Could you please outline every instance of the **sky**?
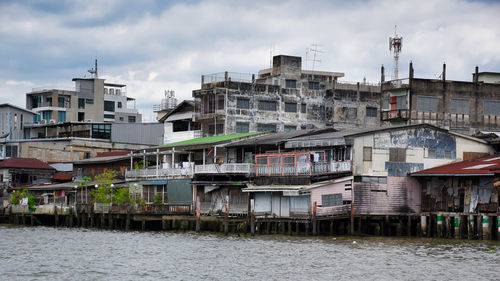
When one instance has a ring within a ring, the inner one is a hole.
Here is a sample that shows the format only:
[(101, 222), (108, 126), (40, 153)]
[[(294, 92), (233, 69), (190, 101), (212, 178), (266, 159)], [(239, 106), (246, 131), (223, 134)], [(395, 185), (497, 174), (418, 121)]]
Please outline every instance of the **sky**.
[(355, 82), (365, 80), (375, 83), (380, 82), (380, 66), (385, 65), (386, 77), (392, 77), (393, 57), (389, 50), (389, 37), (393, 36), (397, 24), (397, 33), (403, 37), (403, 45), (399, 60), (399, 78), (408, 77), (408, 62), (413, 61), (416, 78), (436, 78), (440, 76), (443, 62), (447, 64), (447, 79), (454, 80), (471, 81), (475, 65), (482, 71), (500, 72), (500, 1), (431, 0), (421, 1), (311, 1), (168, 1), (60, 0), (18, 1), (2, 0), (0, 4), (0, 103), (6, 102), (25, 107), (25, 94), (33, 88), (46, 86), (65, 87), (74, 86), (71, 78), (89, 76), (87, 70), (93, 67), (96, 57), (99, 62), (99, 76), (108, 82), (127, 84), (127, 95), (136, 98), (136, 106), (143, 115), (143, 121), (154, 121), (153, 105), (161, 102), (165, 90), (174, 90), (178, 100), (189, 99), (193, 90), (200, 88), (201, 75), (222, 72), (255, 73), (269, 67), (271, 55), (293, 55), (303, 57), (303, 68), (312, 69), (312, 49), (317, 45), (315, 70), (345, 72), (344, 81)]

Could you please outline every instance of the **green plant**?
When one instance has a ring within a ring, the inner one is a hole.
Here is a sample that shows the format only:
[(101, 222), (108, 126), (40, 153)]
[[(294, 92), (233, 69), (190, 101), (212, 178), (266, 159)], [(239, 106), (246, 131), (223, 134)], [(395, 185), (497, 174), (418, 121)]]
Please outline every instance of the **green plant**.
[(113, 201), (114, 203), (119, 204), (127, 204), (132, 203), (132, 199), (130, 197), (129, 190), (128, 188), (120, 187), (115, 190), (113, 196), (114, 196)]
[(145, 162), (144, 160), (136, 161), (134, 163), (134, 169), (139, 170), (139, 169), (143, 169), (148, 166), (149, 166), (150, 162), (150, 160), (149, 159), (145, 159)]
[(9, 203), (13, 205), (18, 205), (21, 203), (22, 199), (26, 197), (27, 195), (27, 189), (23, 189), (22, 191), (20, 190), (13, 190), (11, 194), (11, 198), (9, 199)]
[(156, 205), (162, 205), (163, 203), (163, 199), (161, 194), (156, 194), (155, 196), (154, 194), (153, 200), (153, 204)]
[(113, 185), (112, 179), (118, 175), (118, 172), (114, 170), (108, 170), (94, 177), (94, 181), (95, 180), (98, 186), (96, 190), (92, 191), (91, 194), (93, 197), (95, 203), (101, 203), (108, 204), (112, 202), (114, 196), (113, 188), (112, 183)]
[(30, 212), (34, 212), (36, 210), (35, 206), (36, 202), (35, 201), (36, 197), (32, 195), (31, 195), (29, 196), (28, 197), (28, 208)]

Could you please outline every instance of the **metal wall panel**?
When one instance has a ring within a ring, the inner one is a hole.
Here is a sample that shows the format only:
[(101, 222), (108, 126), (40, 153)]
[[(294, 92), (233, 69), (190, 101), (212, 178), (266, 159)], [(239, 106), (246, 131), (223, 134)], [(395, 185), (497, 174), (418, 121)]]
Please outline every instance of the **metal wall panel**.
[(283, 217), (289, 217), (290, 215), (290, 197), (281, 197), (281, 205), (280, 216)]
[(174, 205), (185, 205), (192, 204), (193, 196), (192, 194), (191, 179), (177, 179), (175, 180), (168, 180), (167, 189), (167, 195), (168, 203)]
[(125, 143), (139, 144), (154, 145), (159, 145), (163, 144), (164, 126), (162, 123), (113, 123), (111, 130), (112, 139), (114, 142)]
[(272, 207), (271, 202), (271, 193), (255, 193), (255, 199), (254, 197), (255, 207), (255, 211), (256, 213), (265, 212), (271, 212)]
[(290, 212), (296, 212), (305, 213), (309, 212), (310, 208), (310, 197), (311, 196), (308, 195), (304, 196), (298, 196), (290, 197)]

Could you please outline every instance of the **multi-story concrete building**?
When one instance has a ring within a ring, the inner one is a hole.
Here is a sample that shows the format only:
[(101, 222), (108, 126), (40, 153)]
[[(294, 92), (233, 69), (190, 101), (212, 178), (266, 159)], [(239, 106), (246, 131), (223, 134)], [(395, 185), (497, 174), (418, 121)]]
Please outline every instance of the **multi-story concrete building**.
[(273, 67), (259, 71), (257, 79), (254, 75), (227, 72), (202, 76), (201, 89), (193, 91), (193, 96), (196, 100), (195, 115), (195, 121), (199, 122), (204, 136), (263, 131), (286, 131), (319, 128), (328, 126), (353, 127), (379, 126), (379, 115), (380, 87), (375, 85), (359, 84), (343, 84), (337, 83), (338, 78), (343, 77), (344, 73), (307, 70), (302, 69), (302, 61), (300, 57), (280, 55), (273, 57)]
[[(141, 123), (142, 116), (135, 107), (135, 99), (127, 96), (126, 85), (110, 83), (105, 83), (105, 79), (95, 78), (74, 78), (75, 88), (67, 89), (51, 87), (33, 88), (32, 91), (26, 94), (26, 108), (32, 110), (37, 113), (33, 121), (39, 124), (69, 122), (108, 122), (131, 123)], [(133, 102), (133, 108), (128, 108), (128, 102)]]
[(8, 157), (17, 157), (17, 147), (6, 143), (7, 141), (15, 139), (19, 139), (23, 138), (23, 134), (24, 126), (28, 124), (32, 123), (34, 112), (17, 106), (6, 103), (0, 105), (0, 161)]
[(382, 118), (383, 124), (398, 125), (428, 123), (465, 134), (473, 134), (481, 130), (500, 130), (500, 73), (488, 72), (479, 72), (477, 66), (471, 82), (446, 80), (446, 67), (444, 63), (441, 79), (429, 79), (415, 78), (412, 63), (410, 63), (409, 78), (384, 82), (384, 74), (382, 69)]

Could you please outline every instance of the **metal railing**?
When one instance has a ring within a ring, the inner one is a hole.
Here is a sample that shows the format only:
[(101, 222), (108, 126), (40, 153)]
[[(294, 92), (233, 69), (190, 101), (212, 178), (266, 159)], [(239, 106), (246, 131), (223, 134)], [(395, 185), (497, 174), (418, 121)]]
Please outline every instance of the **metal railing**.
[(146, 169), (130, 170), (126, 170), (125, 177), (128, 178), (162, 178), (166, 177), (185, 176), (192, 176), (194, 171), (192, 167), (187, 167), (185, 168), (172, 168), (164, 169), (162, 168), (158, 169), (154, 168)]
[(228, 163), (224, 164), (217, 164), (195, 165), (195, 174), (250, 174), (254, 172), (255, 168), (255, 164), (251, 163)]
[(221, 72), (219, 73), (207, 74), (202, 76), (203, 82), (204, 83), (211, 83), (227, 81), (252, 83), (252, 74), (245, 73), (229, 72)]

